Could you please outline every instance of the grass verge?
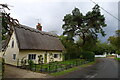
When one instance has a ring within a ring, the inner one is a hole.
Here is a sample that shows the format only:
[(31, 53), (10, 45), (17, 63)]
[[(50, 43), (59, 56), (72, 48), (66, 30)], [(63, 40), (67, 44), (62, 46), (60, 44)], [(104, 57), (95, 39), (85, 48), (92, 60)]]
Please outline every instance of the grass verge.
[(52, 73), (49, 75), (54, 76), (58, 76), (63, 75), (76, 70), (80, 68), (78, 67), (87, 67), (88, 66), (96, 63), (96, 61), (92, 61), (94, 62), (90, 62), (86, 64), (85, 64), (75, 67), (65, 70), (60, 72)]
[(114, 59), (120, 61), (120, 58), (116, 58)]

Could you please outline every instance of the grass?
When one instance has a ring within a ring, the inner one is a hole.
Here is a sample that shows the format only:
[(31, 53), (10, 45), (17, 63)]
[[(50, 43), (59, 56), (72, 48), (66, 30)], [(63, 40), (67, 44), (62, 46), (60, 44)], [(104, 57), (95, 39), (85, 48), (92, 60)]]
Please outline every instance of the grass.
[(120, 58), (116, 58), (114, 59), (120, 61)]
[(63, 75), (63, 74), (71, 72), (78, 69), (77, 67), (74, 67), (63, 71), (54, 73), (50, 73), (50, 75), (54, 76)]
[(75, 67), (69, 69), (59, 72), (54, 73), (50, 73), (50, 75), (54, 76), (58, 76), (66, 74), (79, 69), (79, 67), (87, 67), (88, 66), (96, 63), (96, 61), (92, 61), (94, 62), (90, 62), (86, 64), (85, 64)]

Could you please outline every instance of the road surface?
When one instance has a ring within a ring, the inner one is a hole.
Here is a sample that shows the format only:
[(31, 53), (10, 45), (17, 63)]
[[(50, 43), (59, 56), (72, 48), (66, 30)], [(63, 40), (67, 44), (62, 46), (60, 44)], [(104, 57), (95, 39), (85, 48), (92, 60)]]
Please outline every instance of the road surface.
[(56, 77), (59, 78), (118, 78), (118, 62), (112, 58), (98, 58), (97, 61), (97, 63), (88, 67), (83, 68), (79, 68), (79, 69), (73, 72), (60, 76)]

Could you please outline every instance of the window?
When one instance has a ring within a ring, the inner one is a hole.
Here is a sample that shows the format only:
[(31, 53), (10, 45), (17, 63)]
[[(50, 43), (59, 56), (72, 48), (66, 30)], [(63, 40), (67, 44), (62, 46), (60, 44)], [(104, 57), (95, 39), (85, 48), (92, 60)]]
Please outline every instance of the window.
[(15, 61), (16, 57), (16, 54), (13, 54), (13, 58)]
[(12, 46), (11, 46), (13, 49), (14, 45), (14, 39), (12, 42)]
[(54, 58), (58, 58), (58, 54), (54, 54)]
[(36, 59), (36, 54), (29, 54), (28, 57), (29, 60), (33, 60)]

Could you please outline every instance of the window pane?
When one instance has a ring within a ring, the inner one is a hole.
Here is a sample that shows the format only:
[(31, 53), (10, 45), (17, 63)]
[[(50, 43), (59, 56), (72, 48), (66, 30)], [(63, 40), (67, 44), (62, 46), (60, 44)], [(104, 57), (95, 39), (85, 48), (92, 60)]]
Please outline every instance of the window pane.
[(30, 53), (28, 56), (29, 61), (31, 58), (32, 60), (32, 55)]
[(33, 59), (34, 55), (32, 53), (32, 58), (30, 59)]
[(58, 58), (58, 54), (54, 54), (54, 58)]
[(34, 54), (34, 59), (36, 59), (36, 54)]
[(14, 46), (14, 41), (12, 41), (12, 49)]
[(29, 54), (28, 57), (28, 59), (36, 59), (36, 54)]
[(13, 58), (15, 61), (16, 57), (16, 54), (13, 54)]

